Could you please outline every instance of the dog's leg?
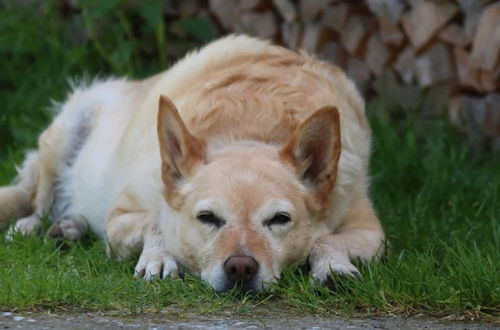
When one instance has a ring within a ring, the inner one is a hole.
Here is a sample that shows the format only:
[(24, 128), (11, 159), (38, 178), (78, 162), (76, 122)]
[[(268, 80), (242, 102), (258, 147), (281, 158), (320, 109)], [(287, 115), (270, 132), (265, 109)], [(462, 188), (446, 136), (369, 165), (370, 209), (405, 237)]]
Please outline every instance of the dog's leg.
[(333, 234), (319, 237), (313, 245), (309, 259), (310, 264), (313, 277), (317, 280), (322, 283), (326, 281), (330, 272), (334, 272), (343, 275), (357, 276), (359, 273), (356, 267), (352, 264), (352, 260), (360, 259), (364, 261), (369, 261), (378, 258), (383, 251), (384, 232), (370, 202), (366, 195), (360, 193), (353, 201), (348, 212), (340, 226)]
[(155, 224), (148, 226), (144, 239), (144, 246), (138, 262), (135, 268), (135, 276), (139, 277), (143, 277), (148, 281), (155, 277), (163, 279), (177, 276), (178, 272), (178, 268), (177, 263), (173, 257), (169, 255), (165, 249), (163, 236), (159, 227)]
[(141, 210), (136, 200), (128, 194), (122, 194), (118, 199), (108, 217), (106, 231), (107, 249), (108, 255), (112, 256), (120, 260), (126, 259), (132, 255), (141, 252), (139, 260), (135, 269), (135, 275), (149, 280), (154, 277), (163, 278), (176, 275), (178, 270), (176, 261), (165, 251), (163, 237), (161, 231), (157, 225), (155, 216), (147, 211)]
[(38, 154), (35, 164), (31, 165), (33, 168), (36, 184), (34, 184), (34, 204), (33, 209), (34, 213), (24, 218), (17, 220), (15, 224), (11, 227), (7, 235), (8, 240), (12, 239), (13, 234), (17, 231), (25, 235), (33, 234), (39, 232), (42, 226), (41, 218), (49, 213), (53, 201), (54, 191), (54, 183), (58, 165), (62, 160), (62, 155), (64, 139), (62, 128), (58, 124), (53, 124), (40, 136)]
[(10, 219), (17, 219), (25, 217), (29, 215), (33, 212), (33, 199), (36, 188), (36, 169), (38, 158), (38, 154), (35, 152), (30, 152), (27, 156), (22, 167), (20, 168), (16, 184), (14, 185), (4, 187), (0, 187), (0, 230), (4, 229), (9, 223)]

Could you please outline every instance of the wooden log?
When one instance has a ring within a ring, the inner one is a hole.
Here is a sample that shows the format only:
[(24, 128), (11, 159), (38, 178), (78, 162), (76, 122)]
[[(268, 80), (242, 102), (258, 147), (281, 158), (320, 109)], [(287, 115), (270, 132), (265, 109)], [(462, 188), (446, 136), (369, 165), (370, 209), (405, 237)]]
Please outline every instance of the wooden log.
[(347, 20), (348, 12), (349, 7), (347, 3), (341, 3), (333, 6), (327, 7), (323, 13), (322, 17), (321, 24), (334, 30), (338, 32), (341, 32)]
[(304, 32), (302, 39), (302, 46), (307, 52), (312, 53), (316, 53), (319, 49), (323, 47), (328, 40), (329, 35), (321, 25), (316, 23), (310, 23), (306, 24)]
[(464, 29), (460, 25), (456, 24), (450, 24), (444, 28), (439, 34), (439, 39), (447, 43), (455, 46), (464, 47), (470, 44), (470, 40), (466, 37)]
[(284, 21), (281, 26), (281, 33), (282, 41), (284, 45), (291, 49), (297, 49), (301, 43), (302, 29), (301, 25), (297, 22), (290, 22)]
[(487, 70), (489, 71), (480, 71), (479, 76), (480, 84), (482, 88), (483, 91), (488, 92), (500, 91), (500, 68), (494, 71)]
[[(238, 0), (236, 1), (239, 11), (239, 12), (252, 10), (259, 11), (268, 8), (269, 3), (265, 0)], [(185, 0), (183, 0), (179, 2), (183, 2)]]
[(271, 39), (275, 38), (278, 32), (278, 25), (274, 15), (272, 11), (258, 12), (249, 11), (241, 13), (239, 17), (241, 25), (242, 32), (250, 34), (258, 37), (264, 39)]
[(471, 43), (476, 32), (480, 17), (484, 7), (492, 0), (457, 0), (464, 16), (464, 22), (463, 26), (466, 39)]
[(330, 41), (325, 44), (320, 53), (321, 57), (326, 60), (340, 67), (345, 67), (347, 59), (347, 55), (345, 51), (341, 46), (341, 45), (336, 42), (332, 41)]
[(465, 95), (459, 95), (450, 99), (449, 106), (449, 117), (452, 123), (462, 128), (466, 131), (477, 136), (481, 134), (491, 137), (500, 137), (500, 112), (498, 109), (498, 104), (500, 104), (500, 94), (490, 94), (485, 97), (476, 97)]
[(405, 37), (403, 33), (398, 26), (379, 19), (379, 29), (382, 40), (385, 44), (390, 46), (397, 47), (401, 46), (405, 42)]
[(436, 43), (426, 51), (416, 58), (415, 63), (416, 75), (419, 86), (426, 87), (436, 83), (450, 80), (454, 76), (454, 72), (450, 58), (450, 55), (446, 47), (440, 43)]
[(355, 57), (351, 57), (348, 59), (347, 70), (347, 75), (352, 79), (353, 79), (357, 86), (363, 92), (367, 87), (371, 77), (371, 73), (369, 68), (365, 62)]
[(303, 22), (313, 22), (317, 20), (320, 16), (320, 15), (329, 4), (329, 1), (321, 0), (299, 0), (299, 9), (300, 17)]
[(406, 47), (398, 56), (393, 66), (396, 71), (403, 82), (409, 84), (413, 83), (415, 78), (415, 53), (411, 47)]
[(407, 4), (409, 4), (412, 8), (417, 6), (422, 2), (425, 0), (405, 0)]
[(436, 118), (445, 116), (447, 112), (448, 102), (450, 96), (451, 88), (449, 84), (439, 84), (433, 86), (427, 90), (423, 99), (422, 110), (422, 116), (430, 118)]
[(294, 21), (297, 17), (297, 11), (295, 5), (289, 0), (273, 0), (273, 4), (280, 15), (285, 21), (289, 22)]
[(417, 52), (421, 50), (442, 27), (457, 13), (458, 9), (456, 5), (448, 2), (440, 2), (422, 1), (410, 10), (410, 11), (403, 15), (402, 22), (403, 27), (411, 42)]
[(374, 74), (377, 75), (381, 74), (385, 67), (389, 59), (390, 55), (389, 51), (382, 41), (381, 37), (378, 33), (374, 33), (369, 39), (367, 45), (367, 50), (365, 58), (366, 62)]
[(228, 31), (235, 31), (238, 25), (236, 18), (238, 17), (237, 12), (236, 2), (232, 1), (220, 0), (209, 0), (209, 9), (214, 15), (217, 19), (222, 28)]
[(422, 90), (414, 85), (403, 84), (399, 82), (394, 72), (388, 68), (384, 72), (376, 77), (373, 83), (373, 87), (378, 96), (384, 103), (387, 108), (391, 108), (398, 107), (407, 111), (414, 111), (420, 108), (421, 98)]
[(500, 93), (493, 94), (488, 94), (485, 98), (486, 107), (486, 111), (484, 121), (482, 127), (483, 129), (489, 136), (500, 137), (500, 107), (499, 109), (500, 101)]
[(456, 67), (457, 72), (460, 84), (466, 87), (473, 88), (477, 90), (482, 90), (482, 87), (480, 79), (480, 72), (473, 65), (469, 55), (467, 51), (463, 48), (456, 47), (454, 50), (454, 56)]
[(368, 7), (376, 16), (382, 20), (394, 25), (399, 23), (402, 14), (405, 6), (404, 2), (401, 0), (367, 0)]
[(485, 8), (480, 18), (479, 25), (474, 38), (471, 58), (475, 66), (484, 70), (493, 70), (499, 59), (500, 49), (500, 2), (496, 2)]
[(349, 17), (349, 18), (345, 26), (341, 32), (341, 43), (350, 54), (357, 54), (361, 47), (362, 43), (368, 35), (368, 19), (363, 16), (356, 16), (358, 15)]

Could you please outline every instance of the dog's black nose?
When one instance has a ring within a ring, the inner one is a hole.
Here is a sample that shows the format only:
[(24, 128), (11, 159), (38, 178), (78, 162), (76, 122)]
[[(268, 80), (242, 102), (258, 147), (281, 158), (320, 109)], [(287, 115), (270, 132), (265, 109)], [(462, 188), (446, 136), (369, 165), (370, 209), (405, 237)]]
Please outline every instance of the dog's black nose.
[(254, 257), (248, 256), (232, 256), (225, 261), (224, 265), (224, 269), (226, 274), (231, 281), (235, 283), (237, 282), (246, 283), (250, 281), (254, 278), (258, 271), (259, 266), (257, 262)]

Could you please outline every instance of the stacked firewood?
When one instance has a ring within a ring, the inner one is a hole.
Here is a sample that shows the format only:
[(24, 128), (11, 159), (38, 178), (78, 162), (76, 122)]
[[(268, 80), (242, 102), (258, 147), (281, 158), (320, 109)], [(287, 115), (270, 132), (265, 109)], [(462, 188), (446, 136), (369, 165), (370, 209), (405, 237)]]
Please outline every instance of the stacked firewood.
[(207, 10), (223, 33), (230, 32), (246, 33), (277, 41), (292, 49), (303, 49), (344, 68), (366, 95), (380, 95), (389, 107), (397, 106), (405, 110), (420, 111), (424, 117), (448, 116), (462, 128), (500, 144), (500, 1), (484, 0), (341, 0), (334, 1), (319, 0), (209, 0)]

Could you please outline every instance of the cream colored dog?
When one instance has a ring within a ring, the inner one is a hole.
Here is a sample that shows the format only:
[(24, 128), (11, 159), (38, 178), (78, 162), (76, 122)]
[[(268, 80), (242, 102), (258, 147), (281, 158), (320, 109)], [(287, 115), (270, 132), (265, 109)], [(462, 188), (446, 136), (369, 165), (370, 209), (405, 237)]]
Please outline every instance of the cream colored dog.
[(367, 195), (370, 148), (370, 129), (365, 117), (363, 101), (353, 84), (340, 69), (304, 54), (299, 54), (247, 36), (230, 36), (219, 40), (188, 56), (165, 72), (143, 81), (114, 80), (102, 81), (75, 90), (51, 125), (40, 137), (38, 151), (29, 154), (19, 174), (18, 184), (0, 189), (0, 224), (6, 224), (8, 218), (21, 217), (9, 230), (8, 239), (16, 229), (26, 235), (41, 229), (40, 217), (50, 214), (54, 221), (48, 236), (78, 240), (89, 227), (106, 242), (109, 254), (121, 259), (140, 252), (136, 273), (147, 278), (175, 275), (181, 265), (188, 272), (199, 275), (217, 291), (226, 291), (239, 282), (245, 291), (260, 292), (265, 283), (275, 281), (286, 266), (303, 262), (308, 258), (314, 279), (324, 282), (331, 271), (342, 274), (355, 275), (358, 269), (350, 262), (355, 259), (372, 260), (381, 252), (384, 234)]

